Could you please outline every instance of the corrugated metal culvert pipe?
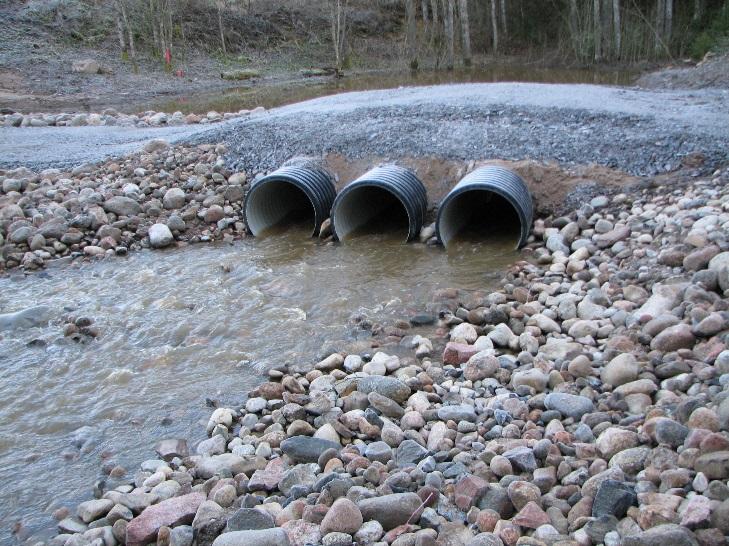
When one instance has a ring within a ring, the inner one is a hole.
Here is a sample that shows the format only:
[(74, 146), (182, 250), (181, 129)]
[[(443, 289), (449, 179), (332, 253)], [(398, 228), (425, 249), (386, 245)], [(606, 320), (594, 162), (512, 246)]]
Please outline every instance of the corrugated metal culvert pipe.
[(526, 244), (531, 228), (533, 216), (532, 197), (524, 181), (514, 172), (506, 168), (495, 166), (486, 166), (477, 169), (465, 176), (449, 193), (439, 205), (436, 224), (436, 233), (438, 238), (446, 247), (455, 236), (466, 230), (476, 230), (480, 233), (490, 234), (496, 232), (514, 234), (518, 248)]
[(303, 161), (299, 164), (285, 165), (252, 185), (246, 197), (244, 204), (244, 213), (247, 226), (253, 235), (257, 236), (269, 229), (284, 223), (305, 220), (313, 225), (312, 235), (317, 235), (322, 223), (329, 215), (336, 193), (331, 175), (324, 169)]
[[(394, 165), (385, 165), (371, 170), (346, 186), (336, 197), (332, 210), (332, 223), (335, 236), (340, 240), (345, 239), (356, 231), (367, 226), (376, 228), (385, 224), (392, 226), (392, 220), (400, 217), (407, 222), (407, 242), (417, 237), (424, 223), (427, 209), (427, 196), (425, 187), (415, 174), (408, 170)], [(405, 220), (403, 212), (408, 216)]]

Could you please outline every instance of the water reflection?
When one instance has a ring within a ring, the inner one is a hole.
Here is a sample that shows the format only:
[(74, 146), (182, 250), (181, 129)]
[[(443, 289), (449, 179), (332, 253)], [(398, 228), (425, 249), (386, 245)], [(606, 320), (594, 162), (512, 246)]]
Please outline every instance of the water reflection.
[(452, 71), (436, 70), (367, 73), (336, 79), (287, 82), (267, 83), (256, 86), (247, 86), (205, 94), (197, 93), (193, 96), (179, 96), (169, 100), (156, 101), (142, 108), (170, 112), (179, 110), (184, 113), (209, 111), (230, 112), (262, 106), (271, 108), (324, 96), (353, 91), (396, 88), (402, 86), (413, 86), (461, 83), (527, 82), (540, 83), (577, 83), (609, 85), (629, 85), (636, 79), (636, 74), (628, 71), (618, 70), (560, 69), (517, 65), (493, 65)]

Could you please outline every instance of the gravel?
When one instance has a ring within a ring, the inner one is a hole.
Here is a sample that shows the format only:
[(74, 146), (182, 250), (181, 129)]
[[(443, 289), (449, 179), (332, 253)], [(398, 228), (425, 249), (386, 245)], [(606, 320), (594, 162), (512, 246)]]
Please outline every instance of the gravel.
[(26, 165), (31, 168), (64, 167), (132, 152), (153, 138), (164, 138), (173, 143), (188, 140), (196, 142), (224, 141), (229, 146), (228, 162), (237, 169), (268, 171), (293, 156), (338, 153), (353, 159), (374, 156), (390, 158), (421, 156), (433, 156), (451, 159), (486, 159), (491, 158), (553, 160), (568, 164), (597, 163), (639, 175), (651, 175), (678, 167), (683, 156), (698, 151), (704, 153), (706, 170), (726, 161), (729, 142), (729, 90), (661, 91), (588, 85), (499, 83), (495, 84), (465, 84), (350, 93), (316, 99), (271, 110), (266, 114), (246, 120), (233, 120), (211, 127), (189, 126), (153, 129), (107, 127), (0, 129), (0, 147), (4, 150), (0, 166)]
[(683, 156), (700, 150), (707, 156), (706, 166), (710, 167), (727, 160), (729, 92), (714, 90), (692, 92), (654, 91), (587, 85), (560, 85), (499, 83), (451, 85), (343, 94), (280, 108), (259, 119), (216, 130), (216, 136), (228, 144), (232, 164), (238, 168), (263, 170), (273, 168), (292, 156), (337, 153), (353, 159), (371, 156), (391, 158), (414, 156), (433, 156), (451, 159), (517, 159), (556, 160), (562, 163), (596, 163), (638, 175), (650, 175), (677, 168)]

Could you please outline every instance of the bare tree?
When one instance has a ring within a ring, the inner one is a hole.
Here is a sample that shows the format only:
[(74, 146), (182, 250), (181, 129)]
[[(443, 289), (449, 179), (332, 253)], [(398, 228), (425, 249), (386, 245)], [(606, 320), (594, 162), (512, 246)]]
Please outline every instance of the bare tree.
[(462, 44), (464, 65), (468, 67), (472, 65), (472, 58), (470, 36), (470, 29), (468, 9), (468, 0), (459, 0), (459, 10), (461, 25)]
[(422, 0), (421, 5), (422, 16), (425, 29), (426, 33), (429, 25), (429, 11), (428, 0)]
[(349, 0), (329, 0), (331, 16), (331, 31), (335, 57), (337, 71), (343, 69), (343, 64), (346, 41), (346, 19), (348, 3)]
[(115, 14), (115, 20), (118, 40), (119, 42), (120, 48), (123, 54), (127, 53), (126, 37), (125, 36), (123, 21), (120, 13), (117, 11)]
[(703, 17), (704, 11), (704, 0), (694, 0), (693, 21), (696, 22), (700, 21)]
[(507, 9), (506, 0), (500, 0), (501, 16), (501, 26), (504, 37), (508, 34), (507, 16)]
[(223, 10), (226, 6), (224, 5), (226, 4), (225, 0), (216, 0), (216, 4), (217, 10), (219, 31), (221, 40), (222, 51), (223, 55), (227, 55), (225, 36), (223, 20)]
[(432, 14), (433, 32), (435, 32), (438, 27), (439, 23), (439, 13), (438, 0), (431, 0)]
[(601, 0), (593, 0), (593, 23), (594, 45), (594, 61), (599, 62), (603, 59), (602, 40), (602, 34), (601, 7)]
[(127, 8), (127, 0), (115, 0), (116, 13), (117, 19), (117, 29), (119, 42), (123, 53), (127, 53), (129, 58), (133, 60), (136, 56), (134, 34)]
[(494, 53), (497, 53), (499, 48), (499, 37), (498, 22), (497, 13), (496, 0), (490, 0), (492, 31), (492, 48)]
[(613, 8), (613, 0), (601, 0), (600, 16), (601, 30), (600, 34), (601, 36), (602, 46), (601, 44), (603, 58), (612, 59), (614, 55), (614, 31)]
[(447, 46), (447, 56), (446, 65), (448, 70), (452, 70), (454, 67), (454, 58), (455, 54), (454, 49), (454, 13), (455, 9), (454, 0), (443, 0), (446, 2), (445, 19), (445, 30)]
[(665, 26), (665, 16), (666, 0), (656, 0), (656, 11), (655, 34), (655, 49), (657, 54), (660, 54), (663, 50), (665, 44), (663, 38), (663, 34)]
[(614, 53), (616, 59), (621, 59), (622, 43), (621, 16), (620, 9), (620, 0), (612, 0), (613, 18)]
[(577, 3), (577, 0), (570, 0), (569, 26), (571, 38), (575, 55), (576, 57), (580, 57), (579, 36), (579, 15)]
[(673, 29), (673, 0), (665, 0), (664, 32), (664, 40), (668, 48), (671, 41)]
[(406, 35), (409, 65), (412, 70), (418, 70), (418, 63), (417, 30), (416, 13), (416, 7), (415, 0), (405, 0), (405, 4), (407, 17), (407, 37)]

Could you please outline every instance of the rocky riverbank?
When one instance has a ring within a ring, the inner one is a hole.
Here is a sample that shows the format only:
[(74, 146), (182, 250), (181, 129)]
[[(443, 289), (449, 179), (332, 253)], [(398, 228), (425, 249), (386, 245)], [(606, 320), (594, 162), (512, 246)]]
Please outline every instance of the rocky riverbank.
[(0, 271), (20, 266), (26, 270), (41, 268), (53, 260), (59, 263), (79, 258), (123, 254), (139, 248), (164, 248), (176, 241), (180, 244), (219, 240), (231, 241), (245, 235), (241, 206), (247, 182), (247, 174), (226, 169), (222, 156), (226, 150), (224, 145), (208, 145), (171, 147), (165, 140), (149, 141), (142, 153), (97, 165), (85, 165), (69, 171), (49, 169), (36, 173), (24, 168), (0, 172)]
[(311, 368), (275, 368), (241, 407), (217, 407), (206, 424), (209, 438), (190, 450), (184, 439), (163, 439), (156, 447), (158, 458), (143, 462), (132, 483), (113, 483), (73, 511), (58, 510), (60, 533), (50, 544), (109, 546), (119, 544), (247, 546), (324, 544), (476, 546), (523, 545), (722, 545), (729, 530), (729, 402), (724, 390), (729, 374), (727, 291), (729, 287), (728, 191), (729, 169), (710, 177), (591, 199), (569, 215), (536, 221), (527, 257), (510, 269), (500, 290), (480, 298), (449, 289), (433, 295), (441, 310), (438, 316), (412, 316), (411, 323), (437, 322), (428, 338), (393, 330), (374, 354), (332, 354)]
[(46, 127), (118, 126), (139, 128), (207, 124), (216, 123), (226, 120), (247, 116), (256, 116), (266, 111), (262, 106), (251, 110), (241, 110), (237, 112), (227, 112), (223, 113), (212, 111), (202, 114), (191, 113), (186, 115), (179, 111), (172, 113), (149, 111), (136, 114), (123, 114), (112, 108), (108, 108), (98, 113), (44, 113), (32, 112), (24, 114), (19, 112), (12, 112), (0, 114), (0, 126), (21, 128)]
[[(69, 262), (125, 254), (131, 250), (177, 246), (200, 242), (233, 241), (246, 236), (243, 200), (251, 181), (265, 173), (253, 169), (246, 171), (230, 169), (226, 144), (209, 144), (172, 146), (162, 138), (146, 142), (143, 152), (97, 164), (87, 164), (71, 169), (49, 169), (34, 171), (24, 168), (0, 170), (0, 272), (17, 268), (29, 271)], [(639, 179), (614, 170), (593, 166), (569, 169), (550, 162), (501, 162), (528, 180), (540, 214), (547, 214), (598, 192), (615, 192), (638, 183)], [(431, 211), (461, 177), (480, 162), (448, 161), (431, 158), (402, 158), (400, 163), (418, 174), (427, 188)], [(355, 160), (332, 154), (322, 159), (335, 176), (337, 189), (386, 159), (379, 156)], [(702, 165), (703, 156), (699, 154), (684, 159), (685, 169), (668, 177), (664, 183), (671, 183)], [(432, 238), (432, 226), (425, 230), (422, 241)]]

